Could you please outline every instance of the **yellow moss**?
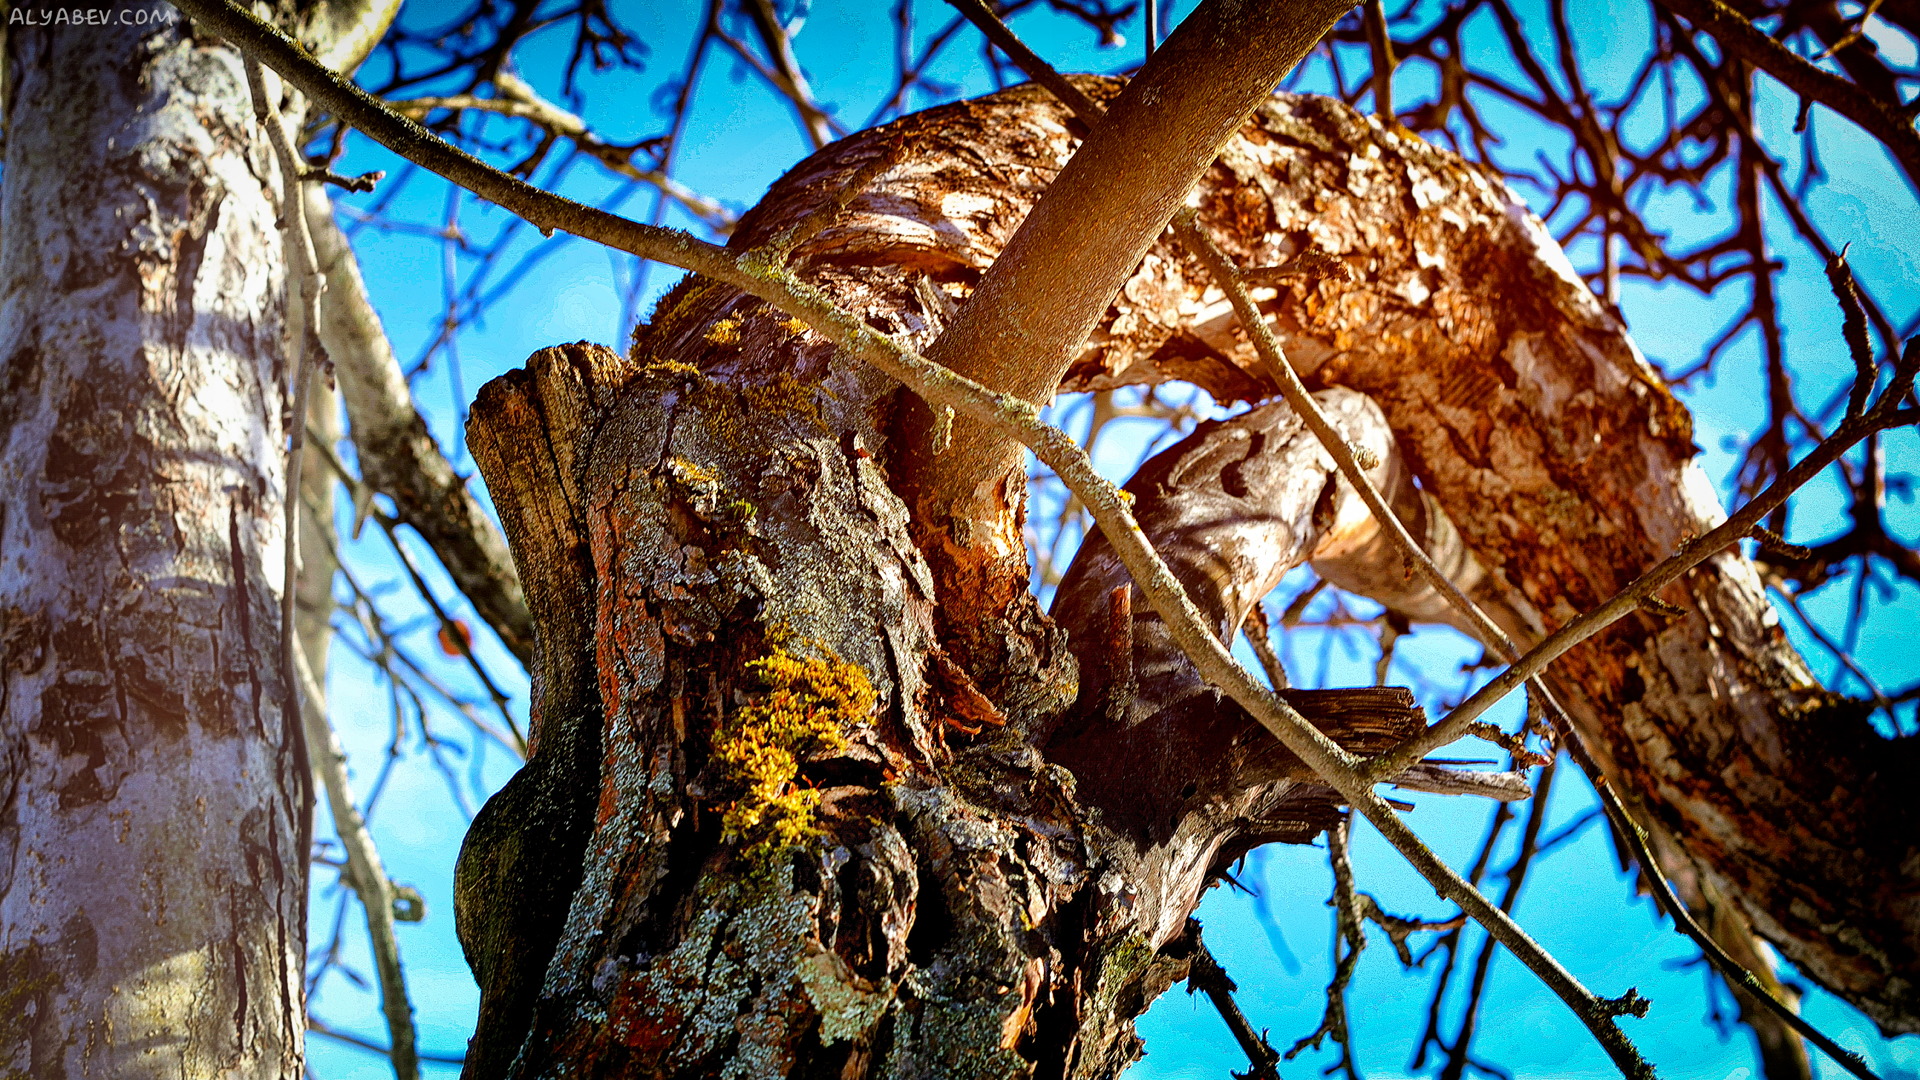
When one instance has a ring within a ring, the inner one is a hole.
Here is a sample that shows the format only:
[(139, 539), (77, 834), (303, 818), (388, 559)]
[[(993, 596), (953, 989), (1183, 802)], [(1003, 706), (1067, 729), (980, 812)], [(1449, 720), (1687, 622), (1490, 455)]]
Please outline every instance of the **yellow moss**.
[(821, 414), (815, 395), (818, 386), (801, 381), (790, 373), (782, 372), (773, 382), (748, 387), (743, 391), (750, 413), (758, 415), (769, 415), (776, 412), (792, 412), (805, 416), (823, 432), (830, 430)]
[(862, 669), (837, 658), (798, 657), (781, 647), (771, 653), (746, 665), (763, 689), (728, 719), (714, 739), (712, 754), (722, 782), (742, 793), (724, 810), (723, 827), (726, 840), (743, 842), (749, 860), (763, 865), (780, 853), (819, 834), (813, 822), (819, 793), (797, 785), (803, 756), (845, 751), (844, 725), (862, 721), (874, 707), (876, 694)]
[(709, 343), (720, 346), (731, 346), (739, 344), (741, 321), (737, 316), (730, 315), (717, 321), (709, 327), (703, 339)]
[(710, 470), (681, 456), (675, 455), (670, 462), (670, 466), (676, 479), (689, 484), (720, 484), (720, 478)]
[(809, 324), (796, 317), (788, 317), (778, 324), (781, 328), (793, 334), (801, 334), (809, 329)]
[(798, 413), (822, 433), (832, 433), (816, 400), (816, 393), (826, 392), (816, 383), (808, 383), (784, 371), (770, 382), (741, 388), (737, 393), (728, 387), (714, 386), (710, 395), (703, 399), (702, 419), (710, 432), (736, 449), (758, 444), (778, 429), (777, 416)]
[(730, 296), (738, 296), (738, 291), (715, 280), (691, 273), (674, 286), (656, 305), (650, 319), (637, 325), (633, 334), (632, 355), (639, 359), (651, 352), (656, 343), (672, 341), (687, 329), (689, 322), (702, 317), (725, 301)]

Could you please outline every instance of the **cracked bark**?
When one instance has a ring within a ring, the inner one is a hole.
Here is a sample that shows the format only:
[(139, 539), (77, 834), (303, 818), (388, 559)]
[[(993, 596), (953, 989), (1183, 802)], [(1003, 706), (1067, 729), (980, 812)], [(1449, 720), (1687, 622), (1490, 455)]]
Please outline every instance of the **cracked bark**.
[[(943, 649), (931, 576), (890, 479), (903, 404), (893, 385), (755, 300), (696, 278), (669, 295), (627, 359), (585, 346), (548, 350), (482, 392), (470, 426), (537, 621), (535, 751), (525, 774), (478, 819), (461, 858), (462, 931), (485, 995), (468, 1075), (1115, 1075), (1138, 1051), (1130, 1020), (1184, 968), (1166, 946), (1214, 871), (1251, 843), (1309, 837), (1333, 817), (1336, 802), (1235, 708), (1198, 684), (1091, 539), (1063, 584), (1053, 617), (1011, 618), (985, 681)], [(1201, 183), (1202, 223), (1245, 264), (1275, 264), (1310, 246), (1346, 260), (1357, 280), (1292, 283), (1264, 295), (1288, 349), (1361, 441), (1376, 440), (1387, 490), (1517, 638), (1533, 638), (1604, 597), (1720, 513), (1696, 466), (1685, 412), (1506, 189), (1451, 157), (1323, 100), (1279, 96), (1260, 110)], [(1901, 754), (1819, 688), (1780, 634), (1746, 560), (1727, 551), (1686, 577), (1683, 619), (1629, 619), (1562, 660), (1552, 676), (1616, 782), (1711, 885), (1808, 972), (1895, 1030), (1914, 1027), (1915, 913), (1912, 811), (1893, 791)], [(804, 275), (872, 325), (925, 347), (943, 327), (923, 278), (962, 301), (1075, 145), (1065, 117), (1046, 94), (1018, 87), (843, 140), (795, 167), (740, 224), (733, 246), (760, 244), (815, 209), (878, 155), (901, 154), (840, 218), (795, 251)], [(1229, 634), (1270, 581), (1303, 558), (1422, 619), (1439, 609), (1410, 589), (1285, 409), (1269, 406), (1175, 446), (1135, 478), (1136, 512), (1200, 605)], [(846, 746), (805, 756), (792, 781), (818, 793), (818, 837), (759, 869), (721, 836), (720, 815), (741, 796), (711, 750), (728, 719), (766, 694), (746, 665), (784, 650), (857, 666), (879, 693), (873, 714), (836, 718)], [(1198, 268), (1165, 243), (1149, 251), (1068, 372), (1072, 390), (1189, 379), (1227, 400), (1263, 398), (1251, 353)], [(1419, 720), (1407, 698), (1372, 689), (1298, 702), (1350, 749), (1369, 750)]]

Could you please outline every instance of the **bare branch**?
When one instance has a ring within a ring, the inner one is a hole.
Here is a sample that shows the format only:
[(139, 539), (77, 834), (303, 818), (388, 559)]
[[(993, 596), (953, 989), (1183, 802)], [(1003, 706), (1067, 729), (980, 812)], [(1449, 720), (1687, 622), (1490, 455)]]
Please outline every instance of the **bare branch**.
[(344, 754), (326, 717), (324, 692), (317, 683), (303, 653), (296, 653), (295, 659), (304, 693), (302, 716), (314, 771), (322, 781), (335, 831), (348, 857), (346, 880), (362, 903), (375, 962), (390, 1041), (389, 1055), (397, 1080), (415, 1080), (419, 1076), (412, 1012), (394, 930), (394, 892), (365, 823), (353, 801)]
[(1105, 111), (1025, 45), (987, 5), (984, 0), (948, 0), (997, 47), (1008, 55), (1030, 78), (1044, 86), (1079, 118), (1090, 126)]
[(672, 179), (664, 169), (645, 169), (633, 163), (634, 154), (655, 140), (628, 145), (613, 144), (598, 136), (581, 117), (543, 98), (525, 80), (504, 69), (494, 76), (495, 97), (482, 97), (466, 94), (418, 98), (391, 103), (395, 111), (418, 122), (437, 110), (475, 110), (525, 120), (553, 136), (565, 139), (613, 173), (649, 184), (719, 234), (730, 233), (736, 217), (722, 205)]
[(1280, 1080), (1277, 1068), (1280, 1056), (1268, 1043), (1263, 1034), (1256, 1034), (1232, 996), (1237, 987), (1204, 944), (1198, 920), (1188, 919), (1188, 935), (1193, 953), (1189, 962), (1188, 992), (1204, 991), (1249, 1059), (1251, 1068), (1247, 1076), (1252, 1080)]
[[(335, 223), (325, 193), (314, 187), (306, 193), (306, 215), (331, 286), (322, 298), (320, 332), (335, 362), (365, 485), (392, 498), (400, 517), (424, 538), (479, 614), (522, 665), (532, 656), (533, 628), (517, 574), (501, 534), (439, 449), (416, 409), (381, 323), (368, 298), (353, 251)], [(361, 503), (356, 508), (356, 528), (367, 510)]]
[(1663, 6), (1713, 36), (1727, 52), (1767, 72), (1788, 89), (1806, 99), (1817, 101), (1850, 120), (1885, 145), (1904, 169), (1911, 184), (1920, 189), (1920, 134), (1915, 131), (1913, 117), (1900, 107), (1901, 102), (1883, 100), (1850, 81), (1822, 70), (1789, 50), (1721, 0), (1657, 0)]
[(1321, 1023), (1314, 1032), (1298, 1040), (1285, 1055), (1289, 1061), (1309, 1047), (1318, 1050), (1323, 1039), (1330, 1036), (1340, 1046), (1340, 1058), (1324, 1072), (1342, 1071), (1349, 1080), (1359, 1080), (1358, 1066), (1352, 1045), (1346, 1002), (1346, 993), (1360, 956), (1367, 944), (1362, 922), (1361, 907), (1355, 888), (1349, 848), (1351, 817), (1344, 817), (1327, 830), (1329, 863), (1333, 879), (1333, 893), (1328, 902), (1335, 912), (1334, 945), (1335, 969), (1325, 990), (1326, 1004)]

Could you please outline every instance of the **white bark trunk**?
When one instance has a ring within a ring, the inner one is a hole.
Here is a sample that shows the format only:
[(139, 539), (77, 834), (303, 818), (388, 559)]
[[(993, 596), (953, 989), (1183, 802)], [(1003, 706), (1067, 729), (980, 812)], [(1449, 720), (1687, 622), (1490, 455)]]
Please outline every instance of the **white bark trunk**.
[(185, 21), (151, 5), (159, 23), (42, 28), (12, 35), (0, 280), (0, 601), (6, 645), (0, 671), (0, 1072), (40, 1077), (293, 1076), (300, 1070), (304, 1008), (301, 972), (305, 924), (304, 788), (276, 650), (282, 535), (283, 256), (276, 228), (274, 165), (255, 129), (238, 55), (214, 42), (190, 40)]

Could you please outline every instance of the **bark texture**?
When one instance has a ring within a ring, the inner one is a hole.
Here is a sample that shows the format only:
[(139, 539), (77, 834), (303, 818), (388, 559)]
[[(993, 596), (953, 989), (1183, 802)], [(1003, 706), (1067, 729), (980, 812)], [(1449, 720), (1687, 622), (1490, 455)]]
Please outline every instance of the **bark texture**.
[(0, 241), (0, 913), (0, 1075), (44, 1077), (292, 1076), (299, 1072), (304, 1024), (305, 858), (298, 718), (283, 715), (276, 607), (282, 554), (283, 262), (273, 195), (279, 184), (265, 143), (254, 138), (251, 103), (237, 53), (191, 39), (183, 19), (142, 26), (100, 25), (20, 30), (9, 36), (4, 241)]
[[(1412, 473), (1490, 577), (1480, 590), (1524, 642), (1599, 602), (1723, 514), (1694, 459), (1690, 417), (1519, 200), (1501, 184), (1447, 153), (1324, 99), (1278, 94), (1227, 147), (1199, 190), (1204, 226), (1245, 265), (1275, 265), (1308, 248), (1342, 259), (1354, 280), (1298, 280), (1264, 299), (1278, 333), (1309, 383), (1359, 389), (1380, 403)], [(1712, 888), (1807, 973), (1896, 1033), (1920, 1028), (1920, 815), (1902, 789), (1920, 759), (1916, 741), (1881, 739), (1856, 705), (1823, 690), (1785, 639), (1749, 561), (1732, 550), (1718, 554), (1669, 591), (1685, 617), (1635, 616), (1557, 662), (1552, 677), (1616, 782), (1693, 861)], [(1032, 106), (1017, 110), (1008, 94), (920, 114), (901, 137), (928, 150), (891, 171), (805, 249), (816, 258), (928, 268), (960, 293), (997, 254), (1032, 198), (1031, 186), (1068, 147), (1061, 108), (1028, 89)], [(1184, 378), (1229, 401), (1264, 398), (1251, 349), (1199, 267), (1165, 243), (1149, 252), (1074, 364), (1062, 389), (1096, 389)], [(741, 224), (735, 244), (757, 242), (770, 219), (816, 205), (894, 130), (855, 135), (795, 168)], [(987, 124), (1005, 134), (999, 154), (940, 141)]]
[[(1138, 1054), (1130, 1020), (1184, 969), (1185, 921), (1214, 874), (1254, 843), (1308, 839), (1336, 817), (1335, 796), (1245, 716), (1204, 688), (1163, 640), (1114, 619), (1110, 559), (1083, 575), (1088, 625), (1074, 640), (1099, 662), (1142, 677), (1085, 688), (1068, 653), (1050, 656), (1051, 698), (1016, 710), (987, 699), (933, 638), (930, 577), (871, 449), (895, 388), (767, 311), (697, 285), (677, 299), (701, 310), (696, 333), (627, 363), (590, 346), (550, 350), (482, 392), (472, 436), (538, 613), (549, 588), (591, 601), (540, 627), (535, 749), (527, 770), (477, 818), (460, 862), (460, 925), (485, 996), (468, 1075), (903, 1076), (1114, 1075)], [(1174, 508), (1157, 487), (1139, 496), (1196, 595), (1211, 598), (1230, 634), (1236, 606), (1267, 587), (1359, 509), (1329, 481), (1331, 466), (1284, 405), (1202, 432), (1168, 453), (1187, 500)], [(1422, 721), (1404, 689), (1295, 693), (1295, 702), (1353, 750), (1383, 749)], [(876, 319), (908, 295), (897, 270), (822, 271)], [(1101, 766), (1078, 777), (1035, 750), (1062, 723)], [(1356, 393), (1332, 391), (1356, 438), (1389, 447), (1380, 415)], [(778, 785), (753, 784), (732, 749), (744, 740), (787, 756)], [(1243, 556), (1224, 569), (1206, 553), (1232, 533)], [(828, 731), (806, 743), (789, 734), (800, 716)], [(1248, 445), (1284, 441), (1287, 451), (1246, 461)], [(867, 696), (830, 693), (834, 680), (871, 687)], [(1118, 714), (1126, 738), (1100, 732)]]
[[(1087, 542), (1053, 612), (1010, 618), (996, 655), (965, 666), (941, 646), (936, 589), (887, 472), (898, 463), (896, 387), (758, 302), (696, 278), (668, 295), (625, 360), (585, 345), (547, 351), (481, 392), (469, 437), (495, 496), (536, 618), (535, 748), (527, 770), (478, 819), (461, 858), (461, 928), (485, 996), (468, 1075), (1114, 1076), (1138, 1051), (1130, 1020), (1185, 968), (1184, 919), (1213, 873), (1252, 843), (1309, 837), (1337, 814), (1334, 798), (1172, 653), (1097, 539)], [(1261, 109), (1202, 183), (1203, 221), (1247, 263), (1273, 264), (1311, 245), (1347, 260), (1357, 280), (1289, 285), (1270, 300), (1281, 331), (1354, 441), (1375, 445), (1389, 489), (1464, 569), (1517, 632), (1534, 636), (1600, 599), (1719, 512), (1692, 459), (1687, 416), (1510, 193), (1447, 155), (1322, 100), (1279, 96)], [(1815, 684), (1772, 622), (1750, 566), (1728, 551), (1687, 579), (1686, 618), (1625, 624), (1564, 660), (1556, 677), (1620, 783), (1726, 896), (1807, 970), (1894, 1028), (1913, 1022), (1912, 816), (1889, 788), (1897, 754)], [(800, 164), (739, 224), (734, 246), (758, 245), (819, 208), (875, 157), (899, 155), (841, 217), (794, 252), (804, 274), (871, 325), (925, 347), (943, 327), (929, 284), (960, 303), (1075, 144), (1063, 113), (1039, 90), (1017, 88), (846, 139)], [(1141, 522), (1224, 636), (1285, 569), (1308, 557), (1426, 618), (1433, 609), (1375, 564), (1365, 520), (1283, 406), (1205, 428), (1154, 461), (1131, 486)], [(1156, 246), (1071, 369), (1074, 389), (1189, 378), (1228, 400), (1264, 397), (1247, 349), (1194, 265)], [(1345, 746), (1370, 751), (1421, 721), (1403, 690), (1299, 696), (1298, 705)]]

